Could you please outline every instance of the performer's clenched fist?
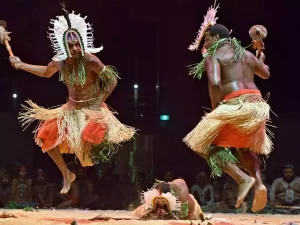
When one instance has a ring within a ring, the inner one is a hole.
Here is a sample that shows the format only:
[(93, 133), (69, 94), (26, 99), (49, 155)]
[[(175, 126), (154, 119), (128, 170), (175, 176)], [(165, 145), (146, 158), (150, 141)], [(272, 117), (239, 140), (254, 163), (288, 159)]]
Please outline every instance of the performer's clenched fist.
[(20, 66), (21, 62), (20, 58), (15, 56), (10, 56), (12, 57), (9, 57), (10, 62), (12, 66), (16, 69), (18, 69)]
[(265, 54), (261, 51), (260, 53), (257, 51), (256, 52), (256, 57), (258, 57), (259, 53), (260, 55), (259, 60), (263, 62), (264, 62), (266, 58)]

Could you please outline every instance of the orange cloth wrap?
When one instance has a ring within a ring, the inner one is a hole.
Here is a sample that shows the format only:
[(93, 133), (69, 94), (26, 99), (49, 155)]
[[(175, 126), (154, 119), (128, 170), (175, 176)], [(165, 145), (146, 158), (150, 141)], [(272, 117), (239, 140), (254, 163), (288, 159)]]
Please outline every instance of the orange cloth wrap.
[[(241, 133), (238, 133), (237, 129), (232, 128), (231, 124), (227, 124), (219, 133), (216, 137), (212, 143), (212, 145), (224, 147), (246, 148), (250, 147), (248, 141), (251, 134), (245, 135)], [(241, 90), (236, 91), (229, 94), (224, 97), (224, 101), (238, 97), (239, 97), (246, 94), (256, 94), (260, 96), (261, 96), (261, 94), (259, 90), (258, 90), (241, 89)], [(255, 132), (260, 132), (262, 136), (262, 138), (265, 134), (265, 125), (263, 125)]]
[[(58, 133), (58, 129), (57, 122), (56, 120), (50, 120), (52, 121), (47, 121), (43, 123), (43, 124), (39, 130), (37, 136), (37, 138), (41, 140), (43, 144), (42, 145), (41, 147), (44, 153), (50, 150), (57, 146)], [(87, 142), (94, 144), (100, 144), (102, 141), (104, 137), (106, 131), (106, 127), (104, 125), (97, 123), (93, 121), (89, 121), (88, 125), (87, 126), (84, 130), (82, 134), (82, 139)], [(68, 152), (68, 150), (66, 150), (67, 146), (64, 140), (60, 143), (58, 143), (61, 149), (64, 149), (63, 152)]]
[[(59, 107), (49, 109), (39, 106), (30, 100), (26, 101), (28, 106), (24, 105), (22, 106), (24, 110), (20, 113), (18, 118), (22, 121), (22, 126), (27, 126), (36, 120), (39, 121), (38, 125), (34, 132), (35, 134), (35, 143), (41, 147), (43, 152), (46, 152), (58, 146), (60, 150), (60, 153), (66, 153), (75, 154), (82, 166), (91, 166), (98, 162), (94, 160), (92, 151), (94, 147), (101, 147), (97, 150), (101, 151), (103, 142), (114, 145), (118, 145), (122, 142), (132, 139), (136, 131), (134, 128), (123, 124), (113, 115), (117, 112), (112, 112), (105, 103), (99, 104), (99, 109), (91, 110), (87, 107), (90, 104), (95, 104), (92, 102), (87, 102), (79, 103), (76, 106), (70, 101)], [(107, 159), (104, 155), (102, 159), (107, 160)], [(110, 154), (113, 149), (110, 149), (109, 154)]]
[[(41, 147), (43, 152), (47, 152), (47, 151), (52, 149), (59, 145), (61, 153), (67, 153), (70, 151), (68, 145), (64, 139), (59, 143), (57, 143), (58, 137), (58, 129), (57, 120), (49, 120), (51, 121), (46, 121), (43, 123), (38, 131), (36, 138), (41, 139), (42, 143)], [(90, 120), (82, 133), (82, 139), (86, 142), (92, 143), (97, 145), (101, 143), (104, 137), (107, 127), (103, 124), (97, 123), (91, 120)], [(69, 131), (65, 130), (65, 134)]]

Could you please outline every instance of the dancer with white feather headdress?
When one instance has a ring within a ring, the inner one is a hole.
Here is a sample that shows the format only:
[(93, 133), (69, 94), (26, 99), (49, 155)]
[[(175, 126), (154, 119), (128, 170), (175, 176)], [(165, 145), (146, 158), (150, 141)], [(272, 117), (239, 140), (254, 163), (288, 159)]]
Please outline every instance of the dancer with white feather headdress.
[(138, 217), (142, 219), (177, 219), (200, 220), (205, 220), (204, 215), (200, 206), (196, 199), (189, 192), (186, 182), (182, 179), (176, 179), (170, 182), (166, 182), (157, 180), (153, 187), (150, 190), (142, 192), (141, 197), (141, 205), (132, 212), (133, 215)]
[(48, 78), (52, 76), (58, 71), (60, 74), (60, 80), (66, 84), (69, 93), (68, 102), (61, 107), (48, 109), (39, 106), (29, 99), (27, 105), (23, 105), (24, 110), (20, 113), (19, 117), (24, 127), (36, 120), (40, 123), (35, 130), (35, 141), (41, 147), (43, 152), (47, 152), (59, 168), (64, 178), (64, 185), (60, 193), (66, 193), (70, 190), (70, 185), (75, 179), (75, 174), (68, 169), (63, 159), (62, 154), (67, 153), (75, 154), (82, 166), (91, 166), (100, 161), (105, 161), (109, 160), (111, 155), (117, 151), (117, 146), (122, 142), (130, 140), (135, 135), (135, 129), (119, 122), (110, 109), (106, 106), (105, 101), (114, 89), (117, 84), (118, 74), (116, 70), (113, 66), (106, 66), (92, 53), (99, 53), (104, 47), (94, 48), (93, 43), (93, 37), (91, 25), (85, 21), (86, 17), (82, 17), (74, 12), (70, 13), (63, 8), (64, 15), (50, 21), (54, 28), (50, 28), (49, 36), (54, 50), (56, 54), (47, 66), (30, 65), (21, 61), (19, 57), (11, 56), (10, 61), (12, 65), (15, 69), (20, 69), (41, 77)]

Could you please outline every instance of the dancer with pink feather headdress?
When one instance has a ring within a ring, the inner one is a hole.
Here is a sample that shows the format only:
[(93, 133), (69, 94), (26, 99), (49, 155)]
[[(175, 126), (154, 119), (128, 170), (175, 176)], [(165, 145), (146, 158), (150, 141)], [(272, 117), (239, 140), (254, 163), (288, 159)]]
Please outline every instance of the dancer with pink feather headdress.
[[(215, 5), (209, 8), (195, 40), (189, 47), (189, 50), (193, 51), (198, 49), (204, 37), (204, 44), (202, 50), (203, 60), (199, 63), (190, 67), (190, 75), (199, 79), (201, 78), (203, 73), (206, 72), (208, 79), (208, 83), (209, 93), (213, 110), (205, 115), (196, 127), (184, 138), (184, 142), (194, 151), (205, 158), (212, 171), (212, 176), (221, 176), (223, 172), (228, 174), (239, 184), (239, 192), (236, 207), (240, 206), (250, 189), (254, 186), (255, 194), (252, 207), (252, 211), (257, 212), (265, 207), (267, 200), (267, 191), (261, 180), (260, 170), (260, 166), (257, 154), (268, 155), (272, 149), (272, 143), (266, 131), (269, 131), (266, 127), (269, 117), (270, 107), (264, 100), (254, 82), (254, 74), (258, 75), (261, 79), (268, 79), (270, 76), (269, 67), (264, 63), (265, 57), (264, 53), (260, 50), (259, 55), (256, 56), (242, 47), (240, 41), (231, 37), (231, 33), (224, 25), (218, 24), (216, 14), (219, 7), (215, 0)], [(250, 176), (243, 172), (238, 166), (244, 167), (249, 172)], [(261, 46), (260, 42), (254, 42), (254, 47)], [(268, 133), (272, 136), (271, 132)]]

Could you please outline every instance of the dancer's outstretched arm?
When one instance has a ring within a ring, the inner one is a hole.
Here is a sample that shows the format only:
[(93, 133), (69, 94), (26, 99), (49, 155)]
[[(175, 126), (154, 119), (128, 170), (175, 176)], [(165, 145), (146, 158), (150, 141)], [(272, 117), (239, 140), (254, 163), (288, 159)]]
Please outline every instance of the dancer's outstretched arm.
[(11, 63), (13, 67), (17, 69), (21, 69), (25, 71), (41, 77), (49, 78), (55, 74), (57, 71), (58, 73), (58, 66), (55, 62), (51, 61), (47, 66), (33, 65), (22, 62), (19, 57), (14, 56), (9, 58)]

